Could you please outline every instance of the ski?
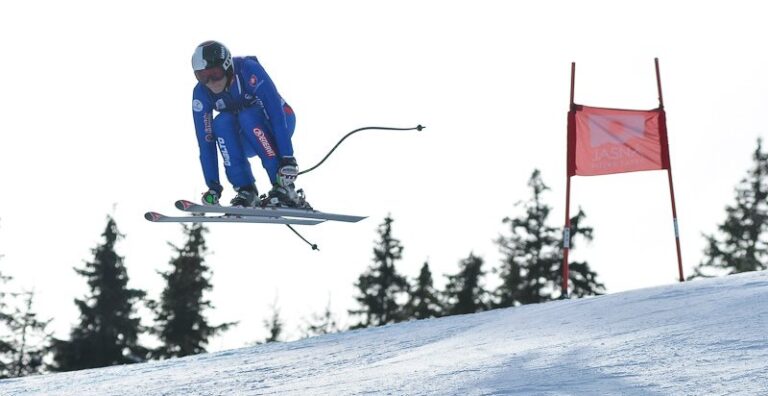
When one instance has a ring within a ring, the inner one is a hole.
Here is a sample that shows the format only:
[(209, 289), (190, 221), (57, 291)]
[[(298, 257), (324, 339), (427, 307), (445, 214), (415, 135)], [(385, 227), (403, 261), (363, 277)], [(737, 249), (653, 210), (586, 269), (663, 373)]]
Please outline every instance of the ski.
[(201, 223), (205, 222), (216, 223), (254, 223), (277, 224), (302, 225), (314, 225), (326, 221), (321, 219), (291, 219), (279, 217), (255, 216), (249, 216), (225, 214), (220, 216), (206, 216), (202, 215), (182, 216), (168, 216), (155, 212), (147, 212), (144, 216), (146, 220), (153, 222), (169, 222), (178, 223), (182, 222)]
[(287, 217), (309, 219), (317, 219), (348, 222), (358, 222), (366, 218), (366, 216), (357, 216), (322, 212), (310, 209), (303, 209), (279, 207), (257, 207), (253, 208), (235, 207), (212, 205), (204, 205), (185, 200), (177, 200), (175, 206), (179, 209), (186, 212), (199, 213), (221, 213), (231, 215), (266, 217)]

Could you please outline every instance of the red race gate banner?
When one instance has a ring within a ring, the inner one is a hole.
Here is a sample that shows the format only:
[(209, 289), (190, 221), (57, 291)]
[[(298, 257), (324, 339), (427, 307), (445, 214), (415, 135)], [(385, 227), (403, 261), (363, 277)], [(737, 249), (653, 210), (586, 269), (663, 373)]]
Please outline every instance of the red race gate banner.
[(570, 233), (571, 221), (570, 216), (571, 176), (591, 176), (650, 170), (667, 170), (677, 255), (679, 280), (684, 282), (678, 224), (668, 145), (667, 129), (662, 94), (658, 58), (654, 58), (659, 99), (659, 108), (651, 110), (633, 110), (591, 107), (574, 104), (575, 72), (575, 63), (571, 63), (571, 77), (570, 110), (568, 114), (567, 137), (567, 162), (565, 224), (563, 234), (562, 296), (566, 299), (569, 295), (569, 267)]
[(670, 169), (670, 163), (664, 110), (658, 109), (645, 111), (602, 108), (574, 105), (568, 116), (568, 175), (590, 176), (639, 171)]

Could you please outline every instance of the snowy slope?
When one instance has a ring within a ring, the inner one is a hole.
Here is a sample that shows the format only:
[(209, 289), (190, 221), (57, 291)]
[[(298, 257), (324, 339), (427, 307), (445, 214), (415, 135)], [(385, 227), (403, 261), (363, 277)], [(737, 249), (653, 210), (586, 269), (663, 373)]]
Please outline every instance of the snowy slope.
[(768, 272), (757, 272), (716, 279), (697, 281), (580, 300), (559, 301), (469, 315), (413, 322), (325, 336), (287, 343), (279, 343), (158, 362), (0, 381), (0, 395), (341, 395), (372, 394), (415, 395), (428, 394), (455, 395), (768, 395)]

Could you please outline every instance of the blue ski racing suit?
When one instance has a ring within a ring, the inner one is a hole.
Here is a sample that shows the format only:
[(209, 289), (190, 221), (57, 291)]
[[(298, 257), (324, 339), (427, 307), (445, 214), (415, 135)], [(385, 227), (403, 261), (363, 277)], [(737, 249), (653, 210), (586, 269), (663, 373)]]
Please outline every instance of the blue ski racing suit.
[[(277, 183), (276, 179), (281, 158), (293, 156), (292, 136), (295, 128), (295, 116), (292, 109), (279, 94), (274, 84), (256, 57), (233, 57), (234, 73), (226, 89), (219, 94), (215, 94), (203, 84), (198, 83), (193, 90), (193, 116), (200, 153), (200, 160), (206, 184), (211, 189), (221, 191), (219, 175), (217, 148), (221, 153), (227, 178), (235, 189), (253, 185), (255, 181), (248, 158), (258, 156), (273, 185)], [(213, 111), (219, 113), (214, 117)]]

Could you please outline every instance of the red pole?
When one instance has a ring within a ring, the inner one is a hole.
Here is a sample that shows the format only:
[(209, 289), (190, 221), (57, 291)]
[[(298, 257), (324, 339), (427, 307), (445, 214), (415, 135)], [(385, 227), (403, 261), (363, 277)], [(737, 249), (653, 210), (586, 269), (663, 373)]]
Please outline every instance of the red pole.
[[(681, 246), (680, 243), (678, 219), (676, 209), (674, 190), (671, 166), (670, 162), (667, 169), (668, 171), (668, 178), (670, 193), (674, 228), (678, 265), (679, 279), (680, 283), (685, 281), (682, 264)], [(659, 65), (658, 58), (654, 58), (655, 64), (660, 109), (664, 109), (660, 77)]]
[(663, 103), (663, 97), (662, 93), (660, 77), (659, 66), (658, 58), (654, 58), (655, 66), (657, 81), (657, 86), (659, 98), (659, 105), (662, 110), (664, 106)]
[(571, 75), (571, 79), (570, 100), (570, 105), (569, 110), (574, 104), (574, 96), (575, 76), (575, 62), (572, 62)]
[[(570, 189), (571, 185), (570, 166), (570, 128), (568, 128), (567, 141), (566, 180), (566, 188), (565, 226), (563, 230), (563, 256), (562, 275), (563, 279), (562, 284), (561, 298), (567, 298), (569, 293), (568, 291), (569, 277), (569, 266), (568, 257), (570, 245)], [(571, 78), (570, 101), (569, 111), (573, 111), (574, 103), (575, 71), (575, 62), (572, 62), (571, 73)]]

